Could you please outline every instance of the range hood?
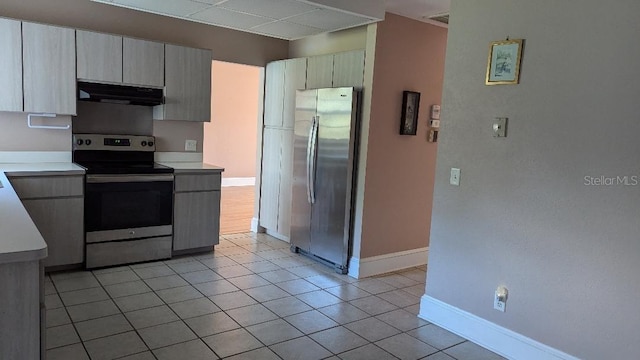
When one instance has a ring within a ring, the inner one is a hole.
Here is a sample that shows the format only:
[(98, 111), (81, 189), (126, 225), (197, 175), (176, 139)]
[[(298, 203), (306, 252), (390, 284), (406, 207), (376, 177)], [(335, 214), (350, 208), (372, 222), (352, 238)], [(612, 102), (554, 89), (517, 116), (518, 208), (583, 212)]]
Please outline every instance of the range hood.
[(82, 82), (78, 82), (78, 100), (83, 101), (88, 101), (109, 103), (135, 105), (154, 106), (159, 105), (164, 103), (163, 89), (109, 84)]

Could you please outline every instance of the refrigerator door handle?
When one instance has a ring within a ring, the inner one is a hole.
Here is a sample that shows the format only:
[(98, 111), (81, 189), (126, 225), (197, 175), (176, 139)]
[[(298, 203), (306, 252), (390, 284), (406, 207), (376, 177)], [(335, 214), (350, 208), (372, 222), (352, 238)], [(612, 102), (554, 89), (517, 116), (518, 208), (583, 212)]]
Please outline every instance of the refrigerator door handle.
[(310, 194), (311, 204), (315, 204), (315, 186), (316, 170), (317, 148), (317, 144), (318, 132), (320, 117), (316, 115), (312, 128), (313, 133), (312, 137), (311, 152), (311, 163), (310, 167), (311, 171), (310, 178)]
[(312, 142), (314, 131), (316, 118), (312, 116), (312, 122), (311, 126), (309, 130), (308, 141), (306, 152), (306, 181), (307, 199), (309, 204), (312, 204), (311, 193), (311, 160), (312, 148), (313, 140)]

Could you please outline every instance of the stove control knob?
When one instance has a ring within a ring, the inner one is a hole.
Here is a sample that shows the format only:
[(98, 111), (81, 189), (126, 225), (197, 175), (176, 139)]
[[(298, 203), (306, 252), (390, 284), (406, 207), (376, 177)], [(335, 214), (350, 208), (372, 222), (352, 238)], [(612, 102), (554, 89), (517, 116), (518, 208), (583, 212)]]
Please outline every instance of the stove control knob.
[(141, 144), (141, 146), (144, 146), (142, 147), (147, 146), (147, 142), (146, 141), (142, 141)]
[(90, 139), (86, 139), (88, 140), (85, 140), (85, 144), (88, 146), (91, 145), (92, 141)]
[(84, 144), (84, 143), (83, 139), (78, 139), (76, 142), (78, 146), (80, 146)]
[(149, 141), (148, 143), (148, 147), (149, 145), (150, 147), (154, 145), (154, 142), (153, 141)]

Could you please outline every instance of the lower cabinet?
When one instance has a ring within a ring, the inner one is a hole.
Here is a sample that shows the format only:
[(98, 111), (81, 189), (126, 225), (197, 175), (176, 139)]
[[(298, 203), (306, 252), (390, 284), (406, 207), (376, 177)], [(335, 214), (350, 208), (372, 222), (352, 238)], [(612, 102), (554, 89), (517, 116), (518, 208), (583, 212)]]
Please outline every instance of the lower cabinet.
[(176, 173), (175, 178), (174, 211), (173, 252), (187, 252), (191, 250), (201, 250), (208, 247), (212, 247), (219, 243), (220, 215), (221, 177), (219, 172), (215, 173), (187, 174)]
[(24, 200), (23, 204), (48, 245), (48, 256), (42, 261), (45, 267), (75, 264), (83, 263), (84, 251), (83, 212), (84, 206), (84, 202), (83, 198), (62, 198), (58, 199), (40, 199)]
[(47, 244), (48, 256), (41, 261), (46, 268), (59, 266), (80, 264), (84, 262), (84, 175), (13, 176), (8, 174), (13, 187), (36, 226)]

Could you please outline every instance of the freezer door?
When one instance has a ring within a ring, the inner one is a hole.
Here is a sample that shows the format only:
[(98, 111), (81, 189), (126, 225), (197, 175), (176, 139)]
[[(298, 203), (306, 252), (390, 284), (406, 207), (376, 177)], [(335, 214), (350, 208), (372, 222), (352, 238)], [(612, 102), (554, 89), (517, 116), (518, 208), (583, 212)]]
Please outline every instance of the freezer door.
[(290, 244), (303, 250), (309, 252), (311, 238), (310, 232), (311, 210), (310, 188), (311, 160), (310, 136), (313, 130), (313, 122), (316, 116), (317, 98), (317, 90), (308, 90), (304, 91), (297, 91), (296, 98), (296, 105), (294, 129), (293, 152), (293, 166), (291, 216), (290, 229)]
[(353, 176), (356, 139), (356, 96), (353, 88), (336, 88), (332, 89), (318, 89), (317, 119), (318, 124), (314, 178), (314, 182), (312, 197), (315, 201), (312, 207), (311, 222), (311, 244), (310, 249), (312, 254), (339, 265), (346, 266), (347, 260), (350, 231), (352, 182)]

